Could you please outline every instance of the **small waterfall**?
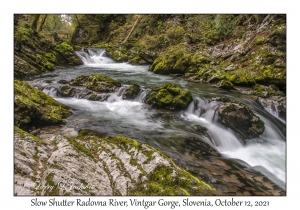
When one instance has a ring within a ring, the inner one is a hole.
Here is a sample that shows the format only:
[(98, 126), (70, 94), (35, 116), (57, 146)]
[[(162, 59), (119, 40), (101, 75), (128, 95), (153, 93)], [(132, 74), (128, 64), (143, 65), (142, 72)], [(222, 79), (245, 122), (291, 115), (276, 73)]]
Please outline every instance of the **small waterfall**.
[(195, 108), (194, 101), (192, 101), (189, 105), (186, 111), (186, 112), (190, 114), (194, 114)]
[(213, 119), (216, 114), (216, 110), (218, 103), (215, 101), (211, 101), (197, 97), (194, 98), (197, 104), (196, 109), (195, 108), (194, 101), (190, 103), (186, 111), (187, 119), (207, 128), (212, 138), (213, 142), (217, 149), (221, 152), (232, 151), (244, 146), (241, 143), (234, 134), (230, 131), (218, 125)]
[(122, 101), (122, 95), (126, 89), (127, 86), (123, 86), (119, 88), (116, 92), (111, 94), (107, 99), (107, 102), (113, 103), (114, 102)]
[(117, 96), (121, 96), (125, 91), (127, 87), (128, 86), (123, 86), (119, 88), (116, 94)]
[(140, 92), (134, 100), (135, 101), (143, 103), (146, 96), (148, 92), (148, 90), (144, 90)]
[(93, 63), (93, 60), (90, 59), (90, 57), (86, 52), (82, 51), (75, 51), (75, 52), (77, 55), (82, 61), (85, 65), (92, 63)]
[(269, 100), (259, 100), (260, 105), (268, 112), (274, 116), (281, 121), (281, 122), (286, 123), (286, 121), (280, 117), (280, 114), (278, 108), (278, 104), (276, 102)]
[[(246, 145), (242, 145), (239, 139), (228, 129), (226, 129), (219, 125), (214, 118), (219, 103), (215, 101), (210, 102), (207, 100), (195, 97), (196, 105), (196, 110), (193, 102), (189, 105), (185, 113), (186, 119), (194, 124), (198, 124), (207, 128), (216, 149), (224, 155), (231, 158), (241, 159), (249, 164), (258, 170), (284, 189), (285, 171), (285, 141), (284, 143), (285, 137), (271, 121), (261, 115), (257, 114), (265, 124), (265, 132), (257, 138), (250, 140)], [(202, 112), (198, 113), (200, 109)]]
[(101, 49), (89, 48), (85, 51), (77, 51), (75, 52), (83, 62), (86, 66), (92, 65), (97, 65), (106, 64), (115, 63), (115, 61), (108, 57), (106, 52), (105, 49)]
[(279, 118), (279, 114), (277, 105), (275, 104), (268, 104), (268, 105), (264, 107), (267, 111), (278, 118)]
[(106, 54), (106, 50), (101, 48), (97, 49), (99, 48), (88, 48), (87, 51), (90, 57), (98, 56), (99, 57), (107, 57)]
[(52, 87), (50, 88), (45, 88), (44, 87), (43, 92), (50, 96), (54, 98), (60, 98), (61, 97), (56, 88)]

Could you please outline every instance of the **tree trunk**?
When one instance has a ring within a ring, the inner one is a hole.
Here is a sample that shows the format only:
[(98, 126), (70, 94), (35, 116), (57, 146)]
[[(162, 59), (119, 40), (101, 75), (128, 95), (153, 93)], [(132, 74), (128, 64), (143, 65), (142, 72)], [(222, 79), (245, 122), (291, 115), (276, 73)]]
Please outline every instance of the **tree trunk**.
[(37, 29), (37, 25), (40, 15), (40, 14), (36, 15), (35, 14), (34, 19), (32, 25), (32, 29), (36, 31)]
[(81, 25), (79, 19), (77, 15), (75, 13), (75, 15), (77, 22), (78, 26), (80, 26)]
[(42, 31), (43, 27), (47, 17), (47, 14), (46, 14), (43, 19), (39, 28), (39, 31)]
[(136, 26), (141, 16), (139, 14), (132, 28), (127, 36), (123, 42), (124, 44), (126, 42), (132, 33)]

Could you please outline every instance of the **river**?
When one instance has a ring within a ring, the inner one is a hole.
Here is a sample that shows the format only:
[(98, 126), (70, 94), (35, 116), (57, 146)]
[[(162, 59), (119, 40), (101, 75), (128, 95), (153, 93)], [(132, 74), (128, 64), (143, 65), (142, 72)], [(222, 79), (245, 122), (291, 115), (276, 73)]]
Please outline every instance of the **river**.
[[(33, 86), (39, 85), (44, 87), (43, 91), (62, 103), (70, 106), (75, 109), (64, 128), (73, 128), (77, 130), (85, 128), (92, 129), (111, 136), (120, 135), (133, 138), (141, 142), (149, 144), (167, 155), (177, 162), (183, 158), (189, 158), (185, 155), (186, 149), (181, 141), (188, 137), (197, 137), (214, 147), (225, 157), (239, 159), (244, 161), (256, 170), (258, 170), (285, 190), (286, 178), (286, 141), (285, 132), (286, 122), (278, 118), (276, 112), (268, 107), (264, 107), (256, 102), (252, 96), (242, 94), (237, 91), (224, 91), (207, 84), (189, 82), (182, 79), (164, 75), (154, 74), (148, 70), (150, 66), (136, 66), (126, 63), (118, 63), (106, 56), (105, 50), (99, 49), (89, 49), (89, 54), (82, 52), (76, 52), (85, 65), (76, 67), (64, 68), (33, 78), (28, 82)], [(227, 96), (245, 104), (265, 122), (265, 131), (259, 138), (248, 140), (246, 146), (228, 129), (220, 125), (215, 119), (215, 111), (216, 101), (210, 99), (221, 96)], [(104, 102), (81, 99), (77, 97), (63, 98), (58, 95), (54, 85), (60, 80), (71, 80), (80, 75), (90, 75), (96, 73), (108, 76), (122, 83), (122, 87)], [(181, 88), (190, 90), (197, 105), (192, 104), (184, 111), (165, 111), (148, 108), (143, 102), (147, 91), (154, 87), (167, 83), (178, 84)], [(125, 87), (138, 83), (143, 89), (134, 101), (122, 100), (121, 94)], [(207, 128), (213, 140), (212, 142), (206, 137), (194, 132), (193, 125), (201, 125)], [(51, 81), (52, 88), (48, 88)]]

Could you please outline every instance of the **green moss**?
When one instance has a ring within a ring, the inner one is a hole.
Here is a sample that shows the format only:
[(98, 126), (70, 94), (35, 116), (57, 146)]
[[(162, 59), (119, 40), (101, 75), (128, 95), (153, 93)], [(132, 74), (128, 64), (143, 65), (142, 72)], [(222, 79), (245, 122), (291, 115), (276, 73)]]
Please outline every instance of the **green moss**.
[(94, 101), (96, 100), (98, 96), (96, 94), (92, 94), (86, 99)]
[(185, 90), (179, 89), (181, 88), (176, 85), (172, 84), (166, 84), (159, 87), (157, 87), (153, 89), (147, 94), (146, 99), (146, 103), (153, 105), (159, 108), (182, 109), (186, 109), (189, 104), (192, 100), (192, 96), (189, 90)]
[(44, 55), (45, 57), (46, 58), (51, 62), (55, 64), (57, 63), (57, 59), (55, 55), (54, 54), (49, 52), (50, 53), (47, 53)]
[(150, 67), (150, 71), (153, 71), (154, 73), (161, 74), (172, 74), (177, 73), (181, 74), (185, 73), (185, 72), (189, 66), (190, 60), (190, 53), (189, 53), (184, 45), (177, 45), (167, 49), (167, 50), (160, 54), (158, 58), (155, 59), (153, 63)]
[(69, 84), (71, 85), (86, 86), (88, 89), (100, 92), (113, 92), (116, 88), (121, 86), (121, 84), (117, 81), (107, 76), (105, 76), (98, 74), (93, 74), (89, 76), (79, 76), (73, 80), (71, 80)]
[(133, 85), (126, 90), (122, 95), (122, 98), (125, 99), (135, 99), (139, 93), (140, 91), (140, 86), (136, 84)]
[(266, 41), (266, 37), (262, 36), (258, 36), (254, 41), (254, 45), (261, 45), (265, 43)]
[(111, 141), (118, 145), (121, 145), (125, 148), (133, 146), (133, 147), (137, 148), (141, 146), (141, 144), (135, 140), (130, 138), (119, 136), (117, 136), (113, 138), (112, 137)]
[(50, 166), (47, 168), (53, 169), (62, 170), (64, 169), (57, 165), (49, 165)]
[[(67, 62), (68, 65), (78, 65), (82, 64), (82, 62), (79, 58), (75, 53), (73, 48), (68, 43), (64, 42), (61, 42), (63, 43), (57, 45), (54, 47), (54, 51), (57, 53), (56, 57), (58, 61), (65, 62)], [(57, 57), (59, 56), (63, 57), (60, 59)], [(53, 54), (55, 53), (53, 52), (52, 52)]]
[(171, 105), (172, 101), (173, 101), (173, 97), (172, 94), (171, 94), (165, 89), (163, 89), (159, 91), (158, 92), (156, 97), (158, 101), (158, 106), (162, 107), (166, 106)]
[(218, 84), (219, 88), (227, 90), (232, 90), (233, 89), (233, 85), (230, 81), (224, 80), (223, 80)]
[(40, 91), (32, 87), (25, 82), (14, 80), (15, 108), (15, 125), (20, 126), (24, 126), (28, 124), (37, 126), (55, 124), (60, 124), (65, 122), (63, 119), (71, 115), (68, 107), (56, 101), (51, 97)]
[(269, 97), (279, 95), (283, 95), (283, 93), (281, 93), (275, 85), (270, 85), (269, 87), (260, 85), (259, 84), (255, 84), (257, 85), (254, 85), (252, 93), (254, 95), (265, 98), (265, 97)]
[(177, 43), (181, 41), (182, 40), (185, 33), (185, 29), (181, 26), (176, 26), (178, 27), (173, 27), (169, 28), (166, 32), (166, 36), (171, 40), (171, 43), (175, 43), (175, 42)]
[(67, 138), (68, 141), (72, 144), (75, 149), (76, 150), (85, 154), (90, 157), (94, 159), (94, 156), (92, 152), (84, 146), (78, 142), (77, 143), (76, 139), (71, 137), (72, 138)]
[(46, 186), (52, 186), (53, 188), (52, 190), (48, 188), (46, 188), (46, 190), (45, 194), (49, 196), (55, 196), (59, 195), (59, 190), (60, 190), (59, 186), (54, 183), (53, 179), (55, 174), (54, 173), (50, 173), (46, 178), (45, 180), (46, 182)]
[[(188, 172), (180, 168), (169, 158), (154, 148), (148, 145), (144, 145), (133, 139), (122, 136), (108, 137), (90, 130), (81, 130), (76, 138), (77, 139), (71, 138), (69, 140), (76, 149), (83, 153), (93, 155), (95, 159), (101, 150), (109, 153), (111, 152), (100, 145), (108, 144), (115, 149), (120, 149), (131, 155), (130, 164), (137, 167), (142, 173), (139, 177), (146, 176), (147, 180), (141, 183), (136, 183), (132, 180), (136, 187), (128, 190), (128, 195), (209, 195), (214, 194), (215, 190), (204, 182), (193, 176)], [(148, 159), (147, 164), (153, 159), (153, 153), (158, 153), (163, 158), (169, 162), (171, 166), (165, 166), (161, 165), (155, 168), (155, 170), (148, 174), (144, 171), (141, 165), (137, 163), (137, 162), (133, 156), (132, 148), (144, 154)], [(86, 142), (94, 141), (94, 147), (98, 149), (92, 154), (87, 149), (77, 142), (76, 139)], [(110, 158), (116, 159), (121, 164), (119, 169), (130, 178), (121, 160), (113, 155)], [(118, 195), (118, 191), (114, 191), (114, 195)]]
[(147, 176), (148, 180), (137, 186), (137, 188), (129, 192), (129, 195), (148, 196), (164, 196), (169, 195), (167, 196), (186, 195), (207, 195), (209, 192), (213, 194), (214, 189), (205, 183), (194, 177), (186, 171), (182, 170), (178, 168), (172, 162), (172, 167), (163, 166), (159, 166), (151, 173)]

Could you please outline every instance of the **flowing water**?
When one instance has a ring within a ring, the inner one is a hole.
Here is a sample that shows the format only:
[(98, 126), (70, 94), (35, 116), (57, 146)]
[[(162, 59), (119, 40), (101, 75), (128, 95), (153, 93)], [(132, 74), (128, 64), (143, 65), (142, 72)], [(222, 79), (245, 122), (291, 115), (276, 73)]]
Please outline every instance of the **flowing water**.
[[(82, 51), (76, 52), (85, 65), (57, 70), (34, 79), (29, 83), (33, 86), (39, 85), (45, 87), (43, 91), (55, 98), (60, 102), (75, 108), (74, 113), (68, 120), (64, 128), (73, 128), (77, 130), (85, 128), (92, 129), (111, 136), (122, 135), (136, 139), (141, 142), (149, 144), (176, 160), (180, 160), (185, 152), (183, 139), (189, 137), (196, 137), (209, 144), (216, 149), (226, 157), (243, 160), (255, 169), (261, 172), (284, 189), (286, 177), (286, 153), (285, 120), (278, 120), (278, 114), (268, 111), (268, 107), (263, 107), (254, 101), (252, 97), (235, 92), (229, 92), (220, 90), (207, 84), (193, 83), (167, 76), (154, 74), (148, 70), (150, 66), (136, 66), (125, 63), (117, 63), (108, 57), (104, 49), (88, 49), (88, 54)], [(216, 123), (215, 110), (218, 103), (211, 99), (219, 96), (226, 96), (242, 102), (251, 108), (265, 123), (265, 131), (259, 138), (248, 140), (246, 146), (228, 129)], [(115, 79), (122, 83), (122, 87), (115, 93), (111, 94), (109, 98), (104, 102), (81, 99), (79, 97), (65, 98), (60, 97), (54, 85), (60, 80), (71, 80), (80, 75), (90, 75), (96, 73), (105, 75)], [(150, 89), (166, 83), (174, 83), (185, 89), (190, 89), (196, 103), (191, 103), (187, 110), (175, 112), (150, 109), (142, 102)], [(141, 85), (142, 90), (136, 99), (132, 101), (122, 99), (121, 95), (125, 87), (135, 84)], [(193, 125), (201, 125), (207, 128), (212, 140), (193, 131)], [(48, 87), (51, 80), (52, 88)]]

